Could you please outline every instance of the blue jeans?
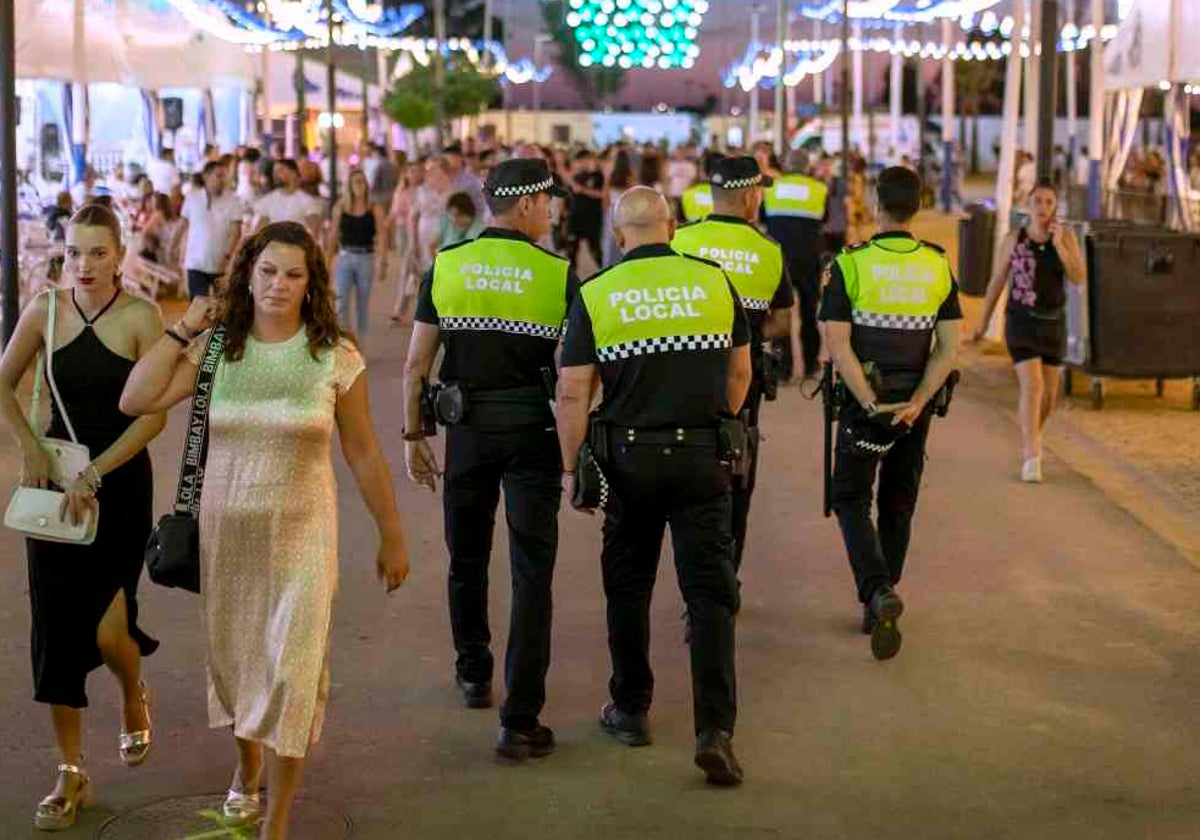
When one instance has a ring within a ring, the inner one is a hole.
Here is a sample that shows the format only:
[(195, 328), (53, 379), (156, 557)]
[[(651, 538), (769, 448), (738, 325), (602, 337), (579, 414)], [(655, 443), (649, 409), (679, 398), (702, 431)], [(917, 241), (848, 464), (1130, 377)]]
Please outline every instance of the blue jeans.
[(349, 300), (352, 289), (355, 294), (356, 333), (360, 336), (365, 336), (368, 330), (369, 300), (375, 265), (375, 256), (371, 253), (348, 252), (342, 249), (337, 256), (336, 277), (339, 321), (345, 326), (349, 327)]

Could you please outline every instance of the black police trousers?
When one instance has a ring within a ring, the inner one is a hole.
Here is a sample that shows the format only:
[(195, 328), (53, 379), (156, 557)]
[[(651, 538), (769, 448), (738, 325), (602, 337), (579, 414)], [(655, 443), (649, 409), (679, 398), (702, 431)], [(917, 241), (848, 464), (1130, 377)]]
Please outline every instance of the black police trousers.
[(447, 428), (445, 484), (443, 493), (445, 535), (450, 557), (448, 594), (458, 676), (469, 682), (490, 682), (493, 670), (488, 613), (488, 576), (496, 509), (503, 487), (509, 538), (512, 585), (512, 600), (505, 666), (506, 699), (500, 713), (503, 725), (522, 730), (534, 727), (545, 700), (545, 680), (551, 654), (551, 587), (558, 542), (557, 518), (561, 495), (561, 457), (555, 430), (528, 426), (505, 431), (482, 431), (460, 425)]
[[(838, 436), (832, 493), (832, 500), (855, 577), (859, 600), (866, 605), (879, 585), (895, 585), (900, 581), (911, 536), (911, 523), (915, 510), (925, 458), (925, 447), (931, 420), (931, 412), (924, 412), (908, 433), (900, 437), (883, 457), (862, 451), (851, 444), (846, 432), (847, 416), (854, 413), (844, 408)], [(878, 525), (872, 522), (872, 495), (878, 472)]]
[(616, 501), (607, 512), (603, 530), (602, 572), (607, 604), (608, 639), (613, 668), (609, 692), (618, 709), (635, 715), (650, 709), (654, 680), (649, 661), (650, 628), (649, 611), (666, 525), (670, 526), (677, 576), (691, 621), (690, 649), (695, 729), (697, 733), (717, 729), (733, 732), (736, 716), (736, 693), (734, 655), (734, 617), (739, 605), (737, 584), (732, 564), (733, 542), (730, 530), (730, 480), (728, 466), (718, 462), (715, 446), (692, 446), (681, 448), (615, 443), (605, 467)]
[(733, 562), (734, 573), (740, 570), (746, 539), (751, 499), (756, 483), (757, 466), (759, 449), (758, 430), (762, 396), (761, 383), (756, 381), (751, 387), (743, 407), (743, 413), (748, 411), (749, 425), (747, 443), (749, 451), (749, 461), (746, 476), (732, 476), (731, 509), (731, 529), (735, 544)]

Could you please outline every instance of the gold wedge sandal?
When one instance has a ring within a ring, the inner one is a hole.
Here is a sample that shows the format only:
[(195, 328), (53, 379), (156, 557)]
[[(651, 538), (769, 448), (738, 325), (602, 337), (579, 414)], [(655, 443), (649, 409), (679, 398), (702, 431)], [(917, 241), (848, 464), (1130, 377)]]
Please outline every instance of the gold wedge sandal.
[(53, 794), (43, 799), (37, 807), (34, 820), (35, 829), (46, 831), (62, 831), (73, 827), (78, 817), (80, 809), (86, 802), (89, 789), (89, 778), (85, 771), (79, 766), (64, 763), (57, 766), (59, 776), (66, 774), (75, 776), (80, 780), (73, 795), (63, 796)]
[(120, 756), (125, 765), (129, 767), (136, 767), (144, 763), (148, 755), (151, 744), (150, 710), (148, 690), (144, 682), (140, 682), (140, 701), (146, 713), (147, 729), (129, 733), (122, 731), (119, 738), (119, 748)]

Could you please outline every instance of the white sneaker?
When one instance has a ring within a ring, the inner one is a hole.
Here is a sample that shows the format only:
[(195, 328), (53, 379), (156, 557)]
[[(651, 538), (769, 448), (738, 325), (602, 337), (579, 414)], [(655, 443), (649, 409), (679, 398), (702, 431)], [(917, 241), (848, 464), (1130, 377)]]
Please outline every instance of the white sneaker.
[(1042, 461), (1040, 457), (1035, 457), (1024, 460), (1021, 475), (1021, 481), (1028, 483), (1043, 483)]

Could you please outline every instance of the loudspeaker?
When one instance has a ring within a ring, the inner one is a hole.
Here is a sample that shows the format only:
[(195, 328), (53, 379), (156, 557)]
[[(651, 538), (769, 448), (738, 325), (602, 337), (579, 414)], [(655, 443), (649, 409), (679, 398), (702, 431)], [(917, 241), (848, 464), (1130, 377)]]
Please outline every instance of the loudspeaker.
[(166, 97), (161, 100), (164, 119), (164, 128), (169, 131), (176, 131), (183, 126), (183, 99), (176, 97)]

